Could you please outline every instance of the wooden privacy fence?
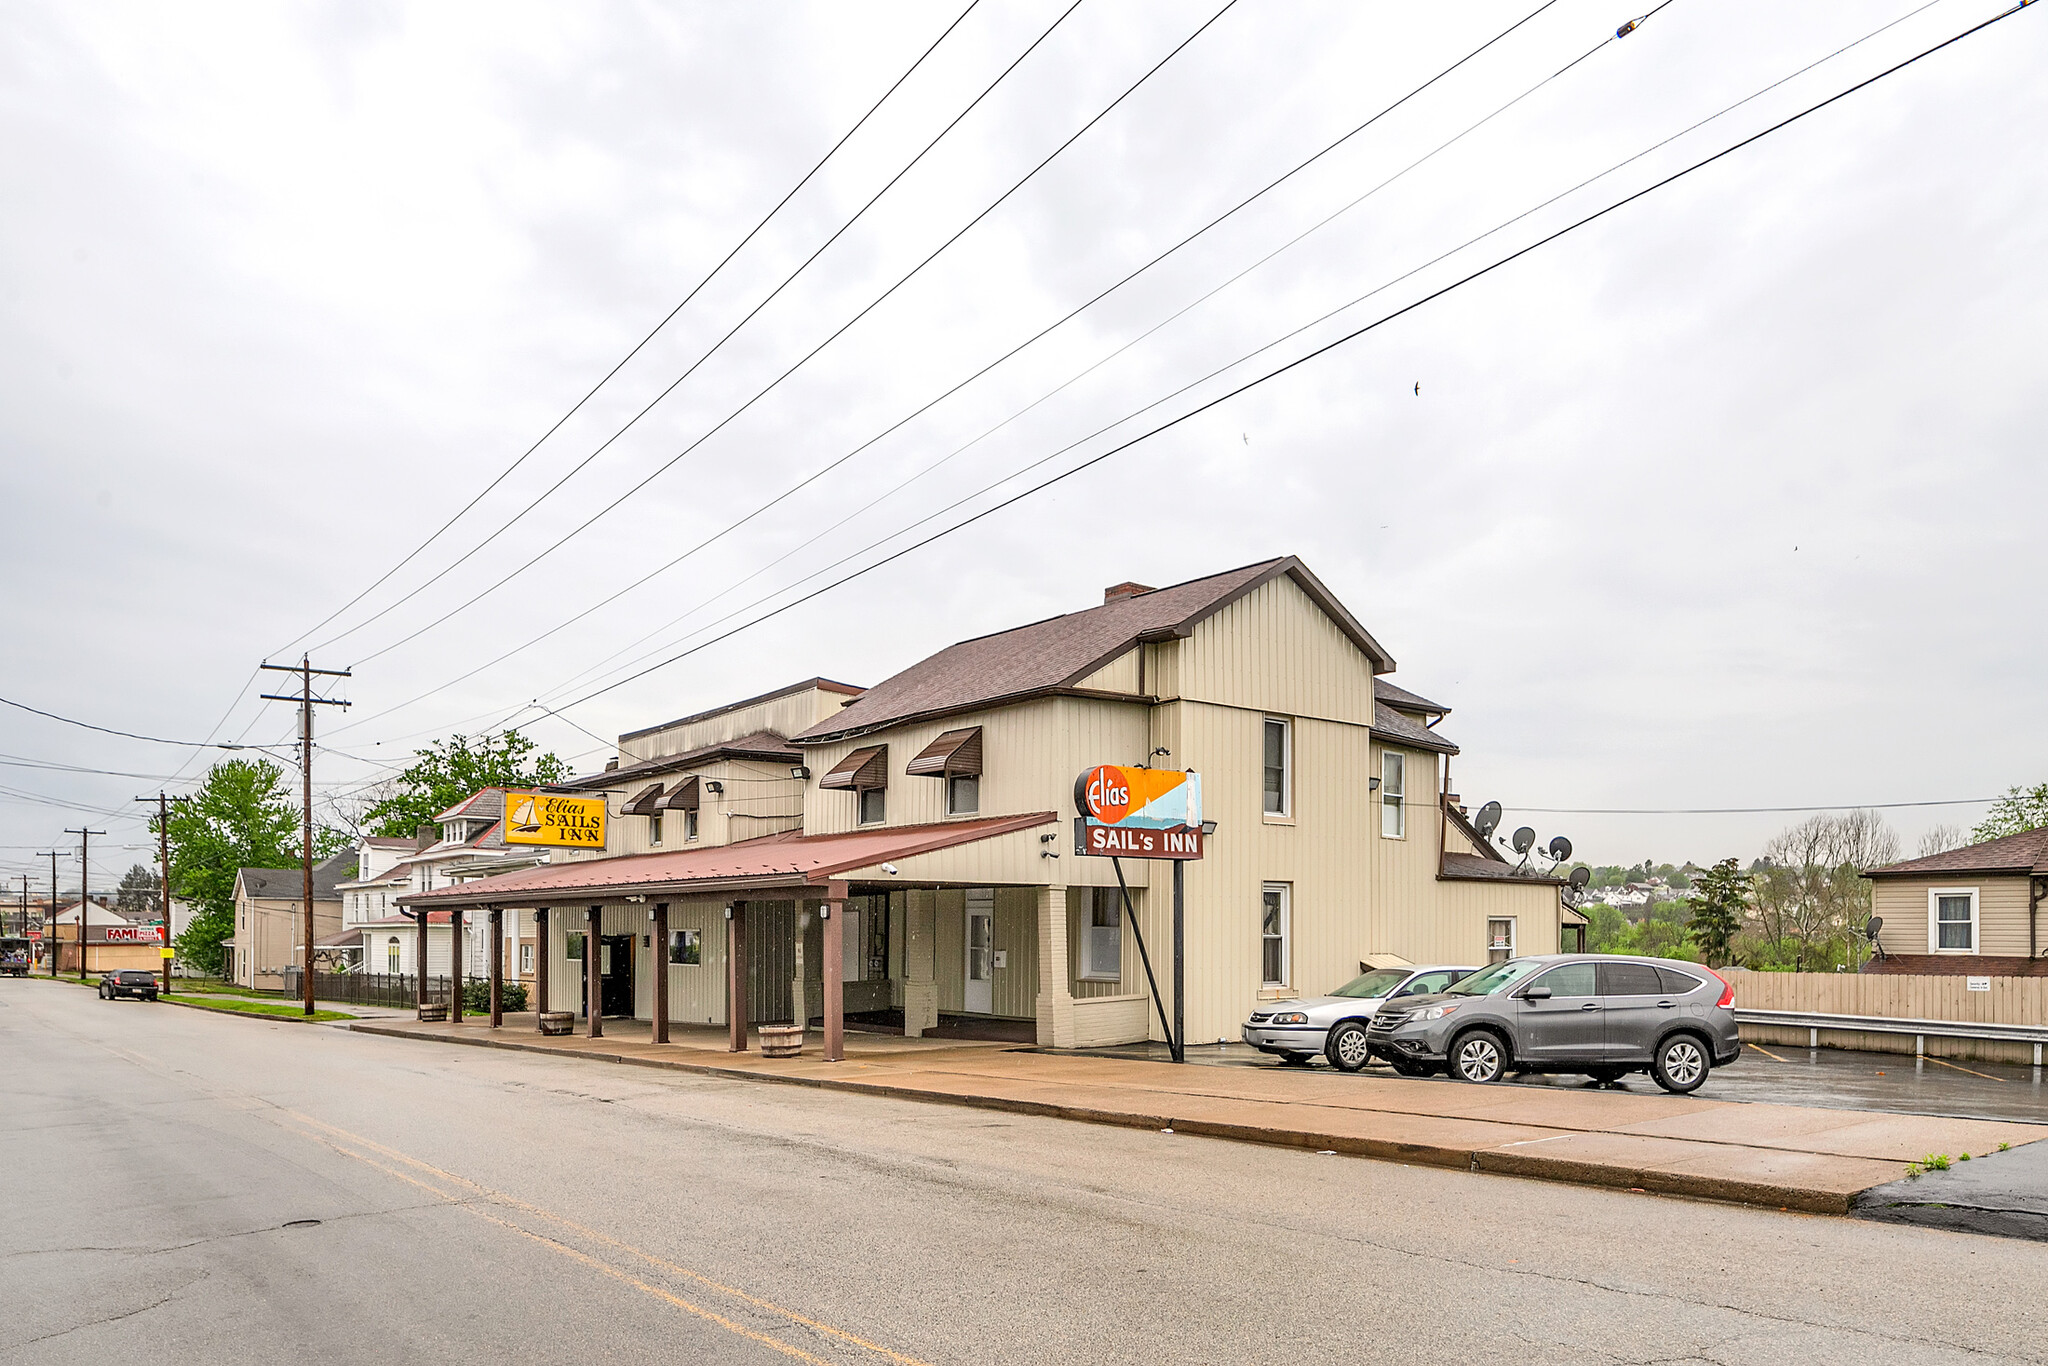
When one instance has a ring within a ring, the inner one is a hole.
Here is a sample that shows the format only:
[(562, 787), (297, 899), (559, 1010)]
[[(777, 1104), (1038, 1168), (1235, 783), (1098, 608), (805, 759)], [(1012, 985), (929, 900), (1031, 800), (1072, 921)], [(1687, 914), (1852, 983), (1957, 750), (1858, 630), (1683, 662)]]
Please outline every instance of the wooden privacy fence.
[[(1988, 977), (1989, 990), (1971, 991), (1964, 976), (1731, 972), (1737, 1009), (2039, 1027), (2048, 1024), (2048, 978)], [(1923, 1042), (1928, 1056), (2031, 1063), (2034, 1049), (2027, 1043), (1928, 1037)], [(1823, 1046), (1911, 1054), (1916, 1049), (1914, 1035), (1821, 1029), (1818, 1037)], [(1808, 1046), (1807, 1028), (1744, 1024), (1743, 1038), (1766, 1045)]]

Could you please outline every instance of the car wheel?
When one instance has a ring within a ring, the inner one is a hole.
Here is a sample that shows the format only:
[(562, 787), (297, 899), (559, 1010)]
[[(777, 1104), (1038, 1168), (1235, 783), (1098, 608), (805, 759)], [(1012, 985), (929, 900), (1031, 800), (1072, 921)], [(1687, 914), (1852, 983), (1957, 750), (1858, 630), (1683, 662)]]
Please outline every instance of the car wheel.
[(1597, 1085), (1610, 1085), (1620, 1080), (1626, 1069), (1610, 1067), (1591, 1069), (1586, 1073)]
[(1489, 1030), (1477, 1029), (1460, 1036), (1452, 1045), (1450, 1071), (1458, 1080), (1482, 1084), (1491, 1083), (1500, 1079), (1507, 1067), (1506, 1049), (1500, 1037)]
[(1681, 1033), (1672, 1036), (1659, 1045), (1651, 1069), (1652, 1077), (1660, 1087), (1674, 1094), (1688, 1094), (1698, 1089), (1707, 1077), (1712, 1064), (1706, 1047), (1695, 1035)]
[(1347, 1021), (1333, 1029), (1326, 1040), (1325, 1053), (1331, 1064), (1339, 1070), (1349, 1073), (1358, 1072), (1368, 1064), (1371, 1056), (1365, 1027), (1357, 1021)]

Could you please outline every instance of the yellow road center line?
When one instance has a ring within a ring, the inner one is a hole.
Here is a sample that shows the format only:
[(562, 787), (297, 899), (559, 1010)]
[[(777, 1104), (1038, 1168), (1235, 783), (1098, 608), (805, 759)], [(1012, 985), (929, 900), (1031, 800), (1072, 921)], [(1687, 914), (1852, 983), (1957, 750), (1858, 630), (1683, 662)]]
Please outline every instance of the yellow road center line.
[[(564, 1216), (440, 1168), (408, 1154), (295, 1111), (280, 1107), (280, 1111), (304, 1124), (416, 1168), (436, 1178), (472, 1192), (478, 1197), (543, 1218), (585, 1237), (638, 1258), (651, 1265), (848, 1344), (876, 1354), (902, 1366), (930, 1366), (924, 1362), (694, 1271), (612, 1236), (580, 1224)], [(435, 1189), (409, 1177), (404, 1178), (425, 1189)]]
[(794, 1358), (818, 1366), (834, 1366), (829, 1360), (736, 1322), (635, 1277), (626, 1272), (567, 1245), (497, 1217), (437, 1187), (318, 1135), (307, 1135), (336, 1152), (436, 1196), (456, 1208), (526, 1238), (707, 1321)]

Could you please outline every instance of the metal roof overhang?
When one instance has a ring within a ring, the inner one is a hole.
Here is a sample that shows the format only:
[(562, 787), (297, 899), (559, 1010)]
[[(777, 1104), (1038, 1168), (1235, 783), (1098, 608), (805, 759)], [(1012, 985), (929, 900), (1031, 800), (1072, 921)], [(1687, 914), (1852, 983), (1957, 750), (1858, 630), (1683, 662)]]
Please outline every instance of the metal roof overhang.
[(735, 892), (816, 891), (850, 871), (1050, 824), (1059, 818), (1053, 811), (813, 836), (775, 835), (724, 846), (580, 861), (525, 870), (398, 898), (399, 905), (413, 915), (421, 909), (585, 905), (636, 896), (677, 898)]

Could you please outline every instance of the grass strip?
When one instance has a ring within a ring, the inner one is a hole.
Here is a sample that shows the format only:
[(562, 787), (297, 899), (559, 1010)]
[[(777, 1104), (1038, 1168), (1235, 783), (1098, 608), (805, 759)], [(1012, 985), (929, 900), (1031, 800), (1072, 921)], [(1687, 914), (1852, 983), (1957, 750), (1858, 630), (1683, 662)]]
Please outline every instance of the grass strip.
[(302, 1004), (172, 995), (161, 998), (172, 1003), (194, 1008), (317, 1023), (356, 1019), (360, 1017), (344, 1012), (320, 1009), (310, 1016), (304, 1014)]

